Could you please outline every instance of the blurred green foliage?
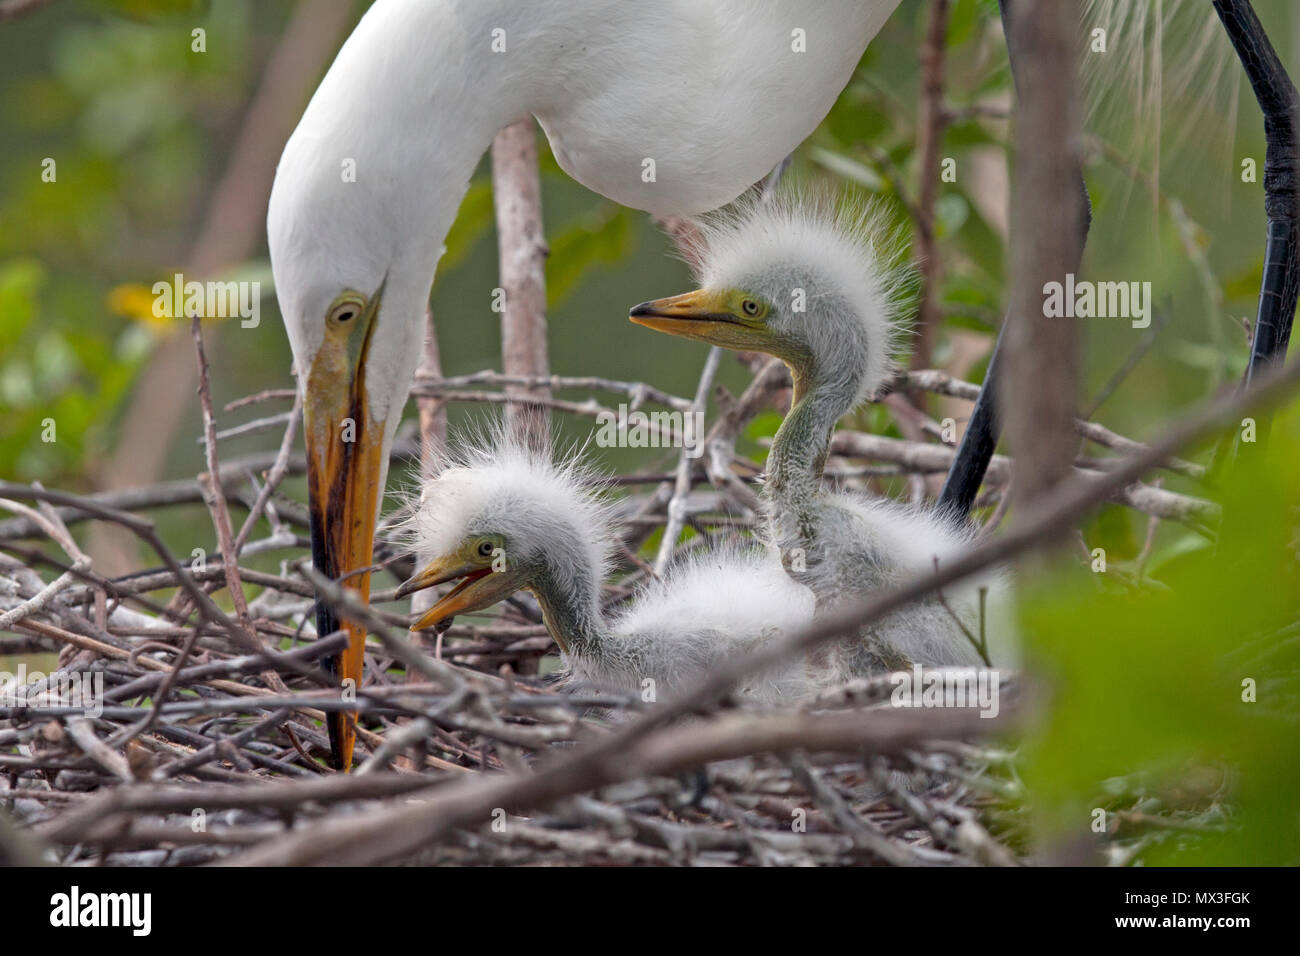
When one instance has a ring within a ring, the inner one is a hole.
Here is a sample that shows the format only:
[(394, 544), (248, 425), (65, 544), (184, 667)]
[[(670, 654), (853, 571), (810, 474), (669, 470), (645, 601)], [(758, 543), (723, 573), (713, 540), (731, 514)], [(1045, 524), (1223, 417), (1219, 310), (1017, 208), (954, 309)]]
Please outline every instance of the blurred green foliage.
[[(1, 39), (8, 76), (0, 96), (0, 123), (9, 146), (0, 167), (5, 188), (0, 197), (0, 412), (0, 472), (6, 477), (80, 485), (112, 445), (114, 420), (152, 347), (152, 332), (110, 311), (109, 293), (121, 281), (151, 281), (178, 266), (210, 179), (221, 168), (213, 160), (220, 137), (239, 121), (254, 73), (246, 39), (254, 26), (248, 3), (221, 4), (204, 19), (209, 51), (200, 55), (191, 51), (189, 20), (139, 21), (95, 14), (95, 10), (127, 8), (140, 16), (169, 7), (176, 13), (194, 4), (91, 4), (76, 11), (8, 26)], [(54, 442), (42, 424), (51, 419), (57, 424)]]
[(1021, 627), (1034, 668), (1050, 685), (1051, 705), (1031, 732), (1022, 773), (1040, 834), (1047, 842), (1096, 837), (1092, 830), (1094, 807), (1122, 815), (1107, 821), (1108, 833), (1127, 836), (1121, 817), (1139, 796), (1143, 812), (1190, 811), (1212, 825), (1207, 833), (1164, 831), (1142, 855), (1143, 862), (1188, 865), (1294, 865), (1300, 862), (1300, 829), (1295, 792), (1300, 766), (1300, 526), (1300, 406), (1275, 423), (1268, 455), (1247, 454), (1220, 500), (1239, 533), (1225, 533), (1216, 548), (1198, 547), (1149, 570), (1152, 579), (1141, 587), (1118, 587), (1077, 561), (1037, 579), (1021, 604)]
[(42, 293), (50, 278), (38, 259), (19, 257), (0, 263), (0, 348), (9, 359), (0, 366), (0, 397), (3, 401), (5, 429), (0, 435), (0, 455), (18, 474), (37, 477), (57, 476), (81, 468), (90, 444), (102, 435), (105, 408), (117, 407), (131, 385), (147, 348), (135, 330), (126, 328), (107, 352), (101, 335), (73, 323), (63, 330), (42, 328), (35, 320), (41, 311)]

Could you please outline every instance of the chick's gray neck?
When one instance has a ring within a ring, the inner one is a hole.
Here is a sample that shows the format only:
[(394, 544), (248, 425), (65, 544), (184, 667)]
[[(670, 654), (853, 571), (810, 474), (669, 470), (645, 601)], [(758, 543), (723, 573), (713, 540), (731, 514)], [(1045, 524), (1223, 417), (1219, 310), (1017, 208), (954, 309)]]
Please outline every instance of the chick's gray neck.
[(853, 408), (857, 400), (861, 377), (852, 375), (824, 376), (811, 361), (790, 364), (794, 385), (792, 406), (773, 439), (768, 460), (767, 489), (774, 500), (791, 506), (809, 503), (819, 491), (832, 434), (839, 419)]
[(835, 519), (823, 514), (821, 484), (831, 437), (838, 420), (855, 406), (862, 378), (858, 374), (827, 376), (810, 361), (791, 364), (794, 387), (792, 407), (777, 432), (769, 454), (765, 494), (769, 510), (769, 534), (792, 578), (811, 587), (820, 607), (830, 596), (823, 592), (833, 584), (823, 573), (826, 561), (825, 536), (818, 522)]
[(600, 580), (598, 572), (581, 559), (563, 562), (549, 562), (544, 571), (535, 577), (531, 588), (541, 607), (547, 631), (567, 655), (590, 656), (599, 653), (608, 632), (600, 608)]

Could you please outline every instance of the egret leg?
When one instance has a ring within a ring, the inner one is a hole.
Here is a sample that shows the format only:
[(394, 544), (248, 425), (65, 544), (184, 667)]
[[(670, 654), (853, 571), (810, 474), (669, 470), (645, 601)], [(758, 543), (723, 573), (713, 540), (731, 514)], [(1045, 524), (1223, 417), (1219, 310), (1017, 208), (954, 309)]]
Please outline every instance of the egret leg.
[[(1297, 165), (1298, 161), (1297, 121), (1300, 116), (1300, 96), (1248, 0), (1213, 0), (1214, 7), (1245, 70), (1263, 114), (1267, 146), (1263, 179), (1267, 225), (1267, 241), (1259, 301), (1245, 385), (1272, 363), (1285, 358), (1300, 289), (1300, 196)], [(1267, 420), (1259, 420), (1257, 442), (1262, 443), (1267, 431)]]
[(938, 507), (964, 521), (969, 515), (998, 441), (1001, 429), (995, 398), (997, 388), (996, 384), (1003, 334), (1000, 329), (987, 367), (984, 382), (974, 404), (969, 422), (949, 469), (938, 499)]
[[(996, 397), (999, 387), (1000, 354), (1004, 336), (1000, 330), (987, 368), (984, 381), (967, 427), (946, 477), (938, 499), (938, 507), (959, 520), (965, 520), (969, 515), (995, 449), (1001, 430)], [(1081, 167), (1077, 165), (1070, 175), (1078, 182), (1080, 209), (1080, 234), (1072, 270), (1078, 272), (1091, 220), (1091, 207)], [(1014, 48), (1009, 48), (1009, 56), (1013, 85), (1018, 94), (1030, 78), (1022, 75)], [(1010, 35), (1008, 27), (1018, 0), (998, 0), (1005, 32)], [(1003, 321), (1003, 328), (1016, 318), (1008, 314)]]

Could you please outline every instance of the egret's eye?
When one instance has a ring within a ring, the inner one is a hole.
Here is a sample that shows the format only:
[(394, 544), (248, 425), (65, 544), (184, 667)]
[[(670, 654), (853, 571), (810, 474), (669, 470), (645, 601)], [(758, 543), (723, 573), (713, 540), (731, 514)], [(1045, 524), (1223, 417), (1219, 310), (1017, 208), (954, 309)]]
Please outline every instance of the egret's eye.
[(741, 308), (744, 314), (751, 317), (757, 316), (760, 311), (760, 306), (758, 302), (752, 299), (744, 299), (741, 304)]
[(483, 557), (490, 557), (495, 549), (492, 541), (485, 539), (478, 544), (477, 553)]
[(351, 323), (363, 314), (365, 307), (365, 300), (360, 296), (354, 293), (345, 293), (332, 304), (327, 316), (328, 324), (345, 326)]

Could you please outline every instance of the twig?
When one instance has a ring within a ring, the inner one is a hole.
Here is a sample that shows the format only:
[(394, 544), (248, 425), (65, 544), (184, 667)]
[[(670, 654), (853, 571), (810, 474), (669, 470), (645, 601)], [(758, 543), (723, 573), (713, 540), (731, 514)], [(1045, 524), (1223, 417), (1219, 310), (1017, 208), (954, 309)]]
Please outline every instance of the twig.
[(921, 294), (914, 336), (911, 367), (926, 368), (931, 364), (934, 345), (938, 336), (940, 290), (942, 267), (935, 231), (935, 205), (938, 197), (940, 178), (939, 160), (941, 143), (947, 119), (944, 108), (944, 68), (950, 0), (930, 0), (928, 21), (920, 56), (922, 80), (917, 133), (918, 178), (915, 254), (922, 280)]
[(853, 841), (855, 845), (867, 850), (891, 865), (900, 866), (914, 866), (922, 863), (919, 858), (902, 845), (888, 839), (877, 829), (850, 809), (839, 795), (830, 788), (807, 763), (801, 754), (795, 753), (786, 758), (795, 776), (814, 799)]
[(412, 394), (418, 396), (435, 396), (446, 391), (453, 391), (476, 385), (519, 386), (532, 389), (578, 389), (607, 391), (626, 395), (633, 399), (632, 408), (638, 408), (648, 400), (681, 411), (689, 410), (692, 402), (643, 382), (629, 382), (593, 376), (513, 375), (485, 370), (465, 375), (442, 378), (431, 377), (427, 374), (417, 373)]
[(250, 405), (273, 400), (294, 400), (298, 394), (298, 389), (266, 389), (261, 391), (229, 402), (222, 409), (228, 413)]
[[(690, 455), (690, 443), (684, 440), (678, 463), (672, 496), (669, 501), (667, 511), (668, 519), (654, 564), (655, 574), (662, 576), (666, 570), (686, 518), (685, 503), (691, 487), (690, 477), (694, 459)], [(703, 415), (714, 378), (720, 363), (722, 348), (714, 345), (710, 349), (698, 383), (688, 421), (693, 422)], [(699, 441), (700, 436), (696, 435), (694, 440)]]
[(213, 523), (217, 531), (227, 589), (233, 602), (238, 620), (251, 639), (255, 641), (242, 584), (239, 578), (237, 560), (238, 553), (233, 542), (229, 510), (218, 479), (219, 467), (207, 361), (204, 351), (200, 319), (196, 314), (191, 319), (191, 329), (195, 345), (199, 373), (198, 388), (203, 419), (208, 476), (207, 484), (211, 494), (209, 505), (213, 513)]
[(77, 580), (80, 573), (89, 569), (92, 561), (78, 547), (56, 513), (46, 505), (47, 512), (43, 514), (39, 511), (5, 498), (0, 498), (0, 506), (27, 518), (47, 532), (73, 560), (72, 566), (34, 596), (0, 615), (0, 630), (6, 630), (30, 615), (44, 609), (54, 597)]
[[(540, 192), (540, 182), (535, 123), (529, 115), (498, 131), (492, 147), (493, 191), (499, 241), (500, 279), (505, 296), (502, 324), (503, 371), (506, 375), (547, 376), (549, 369), (546, 329), (545, 261), (549, 252), (544, 239)], [(550, 435), (547, 417), (542, 407), (510, 404), (507, 408), (507, 422), (513, 436), (531, 447), (542, 449), (549, 447)], [(508, 387), (507, 394), (547, 398), (550, 393), (544, 388)]]
[[(245, 646), (258, 651), (263, 649), (252, 625), (242, 584), (239, 577), (237, 561), (238, 551), (234, 544), (229, 511), (218, 477), (220, 473), (207, 361), (204, 351), (200, 318), (196, 315), (191, 318), (191, 330), (194, 341), (198, 366), (198, 389), (206, 441), (206, 454), (208, 470), (206, 482), (212, 494), (209, 504), (213, 514), (213, 523), (217, 531), (220, 550), (223, 557), (222, 567), (228, 592), (233, 603), (239, 624), (245, 638)], [(262, 675), (272, 690), (284, 693), (287, 689), (275, 671), (269, 670)], [(190, 640), (182, 650), (182, 657), (174, 664), (177, 669), (182, 667), (194, 643)], [(286, 453), (287, 444), (280, 450)]]
[(66, 721), (65, 725), (69, 734), (85, 754), (110, 773), (116, 776), (121, 780), (128, 783), (134, 779), (126, 760), (123, 756), (112, 749), (97, 737), (94, 731), (92, 721), (86, 718), (74, 718)]
[[(296, 432), (296, 428), (302, 411), (302, 396), (300, 392), (295, 391), (294, 403), (287, 422), (281, 444), (275, 460), (238, 534), (234, 539), (232, 563), (241, 552), (249, 534), (267, 506), (268, 502), (288, 470), (289, 460)], [(217, 494), (221, 493), (219, 483), (213, 483), (214, 490)], [(209, 474), (219, 474), (211, 470), (213, 461), (209, 461)], [(215, 461), (215, 452), (211, 452), (210, 457)]]
[[(944, 472), (949, 466), (956, 452), (950, 447), (938, 444), (914, 442), (840, 429), (832, 436), (831, 451), (836, 455), (894, 462), (909, 470), (925, 473)], [(1219, 505), (1206, 500), (1151, 487), (1135, 482), (1114, 492), (1113, 500), (1140, 511), (1167, 519), (1183, 522), (1199, 528), (1218, 519), (1220, 511)], [(1012, 476), (1012, 458), (998, 455), (990, 460), (987, 479), (994, 484), (1009, 482)], [(1075, 468), (1076, 474), (1089, 477), (1107, 472), (1093, 469)], [(1106, 461), (1111, 468), (1121, 468), (1126, 459), (1117, 457)], [(1143, 454), (1135, 450), (1132, 454)]]

